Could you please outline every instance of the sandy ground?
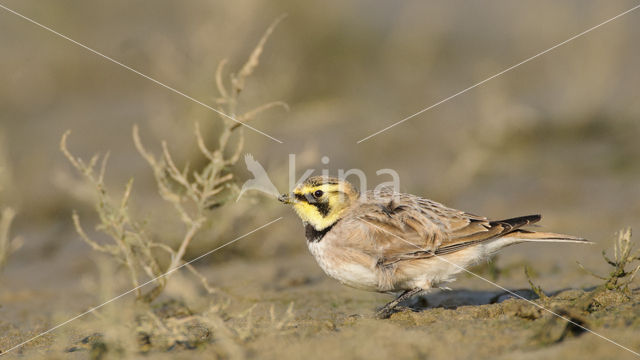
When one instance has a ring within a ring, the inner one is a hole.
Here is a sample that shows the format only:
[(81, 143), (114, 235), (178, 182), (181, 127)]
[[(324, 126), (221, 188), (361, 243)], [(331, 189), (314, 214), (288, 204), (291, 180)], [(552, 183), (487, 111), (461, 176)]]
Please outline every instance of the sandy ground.
[[(279, 359), (316, 358), (407, 358), (461, 359), (468, 358), (636, 358), (633, 354), (612, 343), (615, 342), (636, 351), (640, 348), (640, 292), (637, 288), (629, 299), (612, 294), (602, 295), (601, 305), (596, 311), (585, 311), (580, 303), (600, 281), (579, 271), (573, 260), (587, 261), (585, 265), (603, 273), (606, 267), (593, 246), (578, 248), (573, 245), (550, 245), (553, 249), (537, 244), (508, 249), (494, 262), (499, 276), (492, 275), (487, 266), (476, 268), (475, 272), (549, 309), (591, 329), (598, 335), (584, 331), (521, 299), (517, 299), (483, 280), (462, 274), (449, 291), (435, 291), (410, 301), (411, 310), (400, 311), (387, 320), (378, 320), (373, 317), (375, 309), (391, 299), (389, 295), (364, 292), (345, 287), (324, 275), (309, 254), (302, 252), (271, 258), (232, 258), (212, 266), (203, 263), (200, 268), (223, 295), (208, 295), (186, 274), (176, 274), (160, 303), (173, 299), (188, 303), (194, 313), (203, 311), (214, 302), (225, 303), (218, 312), (229, 328), (239, 335), (232, 340), (239, 352), (235, 354), (223, 345), (216, 331), (192, 349), (150, 347), (147, 353), (135, 348), (119, 353), (105, 340), (107, 351), (102, 353), (91, 350), (93, 334), (109, 334), (109, 328), (93, 315), (87, 315), (12, 352), (8, 357), (25, 358), (115, 358), (119, 357), (188, 358), (203, 356)], [(1, 349), (6, 349), (78, 314), (107, 298), (100, 286), (99, 260), (69, 230), (58, 230), (55, 235), (68, 240), (55, 249), (33, 247), (24, 250), (3, 274), (0, 308)], [(100, 309), (100, 316), (107, 316), (135, 307), (130, 294)], [(523, 272), (525, 263), (533, 269), (535, 282), (553, 297), (541, 301), (531, 290)], [(126, 290), (126, 283), (115, 282), (111, 291), (117, 296), (117, 289)], [(572, 262), (555, 262), (555, 256), (571, 258)], [(246, 238), (248, 242), (261, 240)], [(295, 241), (304, 241), (301, 235)]]
[[(611, 250), (615, 232), (626, 227), (640, 228), (640, 133), (638, 9), (365, 142), (357, 141), (637, 5), (629, 0), (607, 2), (592, 0), (524, 2), (327, 1), (314, 3), (290, 0), (237, 2), (113, 1), (106, 2), (1, 0), (5, 5), (207, 104), (215, 104), (215, 69), (222, 59), (230, 59), (226, 72), (238, 71), (268, 25), (284, 12), (289, 14), (267, 44), (259, 66), (243, 94), (242, 112), (276, 99), (288, 102), (290, 112), (269, 110), (251, 124), (285, 143), (281, 144), (248, 130), (244, 152), (253, 154), (282, 192), (288, 190), (289, 155), (296, 155), (296, 176), (309, 169), (337, 174), (340, 169), (362, 169), (373, 185), (388, 179), (376, 175), (377, 169), (394, 168), (401, 176), (401, 190), (495, 219), (542, 212), (544, 230), (583, 236), (596, 242), (594, 246), (526, 244), (504, 249), (493, 268), (479, 267), (473, 271), (598, 333), (584, 332), (476, 277), (461, 275), (448, 291), (435, 291), (408, 304), (413, 307), (386, 320), (375, 320), (372, 314), (392, 297), (347, 288), (324, 275), (307, 250), (300, 222), (292, 212), (257, 195), (206, 214), (212, 224), (197, 237), (185, 258), (192, 259), (281, 215), (285, 219), (196, 263), (216, 292), (210, 295), (191, 274), (180, 271), (172, 276), (165, 294), (150, 307), (137, 306), (132, 293), (13, 350), (3, 358), (84, 359), (88, 358), (359, 359), (564, 358), (617, 359), (636, 358), (621, 345), (640, 353), (640, 308), (637, 279), (630, 294), (593, 290), (604, 281), (580, 271), (575, 261), (603, 276), (612, 271), (599, 254)], [(0, 272), (0, 350), (5, 351), (132, 288), (126, 272), (90, 249), (73, 230), (70, 213), (76, 209), (89, 233), (94, 225), (94, 190), (83, 183), (58, 149), (61, 135), (71, 128), (70, 150), (85, 159), (111, 151), (105, 182), (115, 195), (134, 177), (131, 211), (157, 241), (173, 245), (185, 234), (173, 209), (159, 198), (151, 170), (132, 144), (131, 129), (137, 123), (145, 144), (157, 154), (164, 139), (180, 164), (202, 162), (193, 137), (194, 122), (200, 123), (214, 145), (221, 119), (207, 109), (5, 11), (0, 13), (0, 186), (0, 208), (13, 207), (18, 214), (10, 232), (24, 243)], [(533, 279), (552, 298), (536, 299), (524, 274), (524, 265), (531, 267)], [(234, 169), (239, 186), (251, 176), (241, 161)]]

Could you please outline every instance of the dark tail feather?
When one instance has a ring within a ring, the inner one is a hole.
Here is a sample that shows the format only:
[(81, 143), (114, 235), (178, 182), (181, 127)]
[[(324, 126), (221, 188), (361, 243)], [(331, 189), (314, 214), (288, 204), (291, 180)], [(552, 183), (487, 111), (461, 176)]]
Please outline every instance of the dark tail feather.
[(490, 224), (493, 228), (493, 226), (501, 225), (505, 230), (501, 234), (506, 234), (511, 232), (521, 227), (539, 222), (541, 219), (541, 215), (537, 214), (535, 215), (531, 215), (512, 218), (503, 220), (495, 221), (491, 221)]

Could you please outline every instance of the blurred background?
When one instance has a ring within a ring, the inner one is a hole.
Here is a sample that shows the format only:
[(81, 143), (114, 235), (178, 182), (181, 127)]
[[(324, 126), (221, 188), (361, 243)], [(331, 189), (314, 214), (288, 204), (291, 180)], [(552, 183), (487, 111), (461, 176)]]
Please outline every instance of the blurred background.
[[(527, 245), (508, 249), (499, 261), (539, 261), (541, 274), (554, 267), (575, 269), (575, 259), (603, 270), (598, 254), (622, 227), (640, 225), (640, 100), (639, 11), (631, 13), (364, 142), (357, 141), (637, 5), (632, 1), (402, 1), (198, 1), (46, 1), (4, 0), (2, 4), (205, 103), (214, 105), (216, 65), (228, 57), (230, 70), (239, 69), (267, 27), (279, 14), (288, 14), (267, 43), (259, 67), (247, 83), (239, 108), (244, 111), (271, 100), (287, 101), (291, 111), (269, 110), (250, 124), (281, 141), (283, 145), (246, 129), (246, 151), (264, 166), (282, 193), (288, 188), (288, 154), (297, 154), (297, 176), (307, 169), (362, 169), (368, 176), (370, 187), (389, 178), (375, 175), (377, 169), (390, 168), (398, 172), (402, 191), (424, 196), (454, 207), (493, 218), (542, 213), (544, 229), (578, 235), (598, 242), (597, 248)], [(76, 284), (75, 280), (92, 271), (91, 249), (73, 232), (70, 214), (76, 208), (89, 230), (93, 216), (90, 187), (86, 189), (57, 147), (62, 134), (70, 128), (69, 147), (74, 154), (88, 159), (92, 154), (110, 152), (106, 184), (117, 195), (130, 177), (135, 179), (132, 208), (154, 235), (168, 242), (184, 232), (171, 210), (159, 200), (152, 172), (133, 146), (131, 128), (138, 123), (145, 146), (158, 153), (160, 141), (166, 139), (178, 162), (198, 160), (193, 134), (194, 122), (200, 122), (215, 141), (216, 123), (222, 121), (215, 113), (0, 8), (0, 126), (4, 189), (0, 194), (0, 204), (18, 211), (12, 234), (23, 238), (23, 246), (9, 259), (0, 291), (49, 287), (52, 293)], [(191, 257), (282, 215), (285, 219), (254, 239), (243, 240), (207, 259), (203, 263), (285, 261), (295, 255), (320, 274), (307, 250), (299, 220), (286, 208), (256, 192), (211, 213), (212, 224), (193, 246)], [(593, 278), (541, 279), (542, 284), (551, 288), (589, 285)], [(239, 184), (252, 177), (241, 160), (236, 168)], [(321, 164), (322, 155), (331, 158), (328, 165)], [(526, 285), (521, 275), (512, 284)]]

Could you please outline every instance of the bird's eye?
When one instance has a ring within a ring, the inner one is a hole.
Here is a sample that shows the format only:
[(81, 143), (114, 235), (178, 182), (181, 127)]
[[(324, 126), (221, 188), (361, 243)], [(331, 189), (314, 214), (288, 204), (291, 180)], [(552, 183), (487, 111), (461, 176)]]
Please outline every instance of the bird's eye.
[(322, 190), (316, 190), (314, 193), (314, 197), (318, 198), (322, 196), (324, 194)]

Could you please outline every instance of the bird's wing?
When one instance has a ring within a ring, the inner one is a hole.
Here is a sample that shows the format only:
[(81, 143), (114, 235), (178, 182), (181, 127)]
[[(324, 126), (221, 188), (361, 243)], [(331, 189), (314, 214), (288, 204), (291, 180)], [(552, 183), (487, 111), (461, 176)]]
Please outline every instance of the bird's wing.
[(499, 221), (491, 221), (486, 218), (450, 208), (430, 200), (407, 194), (377, 194), (366, 199), (354, 213), (366, 230), (373, 244), (373, 251), (383, 262), (388, 263), (454, 252), (476, 243), (499, 237), (540, 219), (538, 215)]

